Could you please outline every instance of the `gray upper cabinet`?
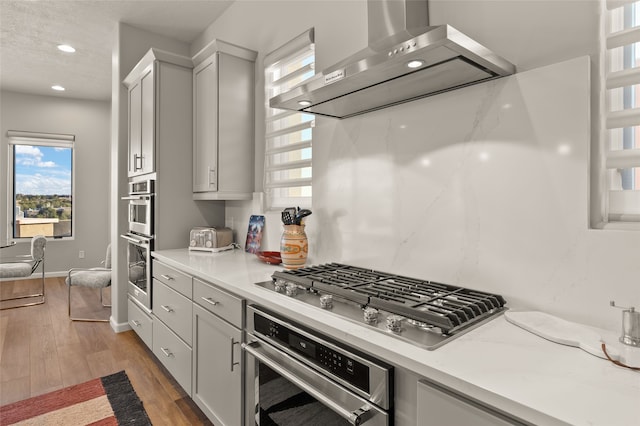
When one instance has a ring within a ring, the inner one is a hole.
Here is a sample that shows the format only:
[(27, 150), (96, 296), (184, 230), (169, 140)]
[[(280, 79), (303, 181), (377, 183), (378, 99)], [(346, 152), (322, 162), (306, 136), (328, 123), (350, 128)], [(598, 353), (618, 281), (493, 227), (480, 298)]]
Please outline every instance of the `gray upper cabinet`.
[[(163, 143), (176, 143), (173, 135), (168, 135), (162, 128), (168, 126), (172, 126), (171, 121), (175, 119), (176, 110), (187, 110), (186, 114), (189, 114), (190, 105), (177, 105), (181, 101), (174, 98), (172, 93), (176, 90), (190, 90), (190, 77), (192, 69), (192, 59), (156, 49), (150, 49), (123, 81), (128, 89), (129, 123), (128, 137), (129, 141), (128, 176), (130, 177), (157, 172), (157, 157), (159, 146)], [(191, 96), (185, 96), (184, 100), (190, 100)]]
[(198, 200), (251, 200), (254, 187), (254, 88), (256, 52), (223, 42), (215, 39), (193, 58), (195, 66), (193, 73), (193, 199)]

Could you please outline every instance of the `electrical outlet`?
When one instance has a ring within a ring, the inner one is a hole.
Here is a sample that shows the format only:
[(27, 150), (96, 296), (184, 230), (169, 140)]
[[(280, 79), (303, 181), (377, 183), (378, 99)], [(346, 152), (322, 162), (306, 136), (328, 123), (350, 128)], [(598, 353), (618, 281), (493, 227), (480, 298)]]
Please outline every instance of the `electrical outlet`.
[(80, 259), (84, 259), (85, 257), (85, 252), (84, 250), (80, 250), (79, 253), (79, 257)]

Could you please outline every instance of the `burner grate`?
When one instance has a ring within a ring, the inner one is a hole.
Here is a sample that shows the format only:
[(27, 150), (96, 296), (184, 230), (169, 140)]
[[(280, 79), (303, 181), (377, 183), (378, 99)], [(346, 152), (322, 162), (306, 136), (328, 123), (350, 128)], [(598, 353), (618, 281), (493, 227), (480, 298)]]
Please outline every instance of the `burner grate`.
[(501, 296), (460, 287), (412, 278), (336, 263), (331, 263), (294, 270), (275, 272), (272, 279), (282, 279), (320, 292), (333, 294), (361, 304), (404, 316), (428, 325), (441, 328), (444, 333), (449, 333), (485, 318), (504, 306), (506, 302)]

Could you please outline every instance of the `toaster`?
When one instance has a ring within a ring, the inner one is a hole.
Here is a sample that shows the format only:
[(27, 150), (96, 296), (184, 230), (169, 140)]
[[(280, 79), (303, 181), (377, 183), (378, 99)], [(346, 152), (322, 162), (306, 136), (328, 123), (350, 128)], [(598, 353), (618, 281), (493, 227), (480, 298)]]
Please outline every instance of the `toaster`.
[(233, 238), (233, 234), (231, 228), (221, 227), (196, 227), (190, 230), (189, 245), (189, 250), (205, 251), (216, 252), (232, 248)]

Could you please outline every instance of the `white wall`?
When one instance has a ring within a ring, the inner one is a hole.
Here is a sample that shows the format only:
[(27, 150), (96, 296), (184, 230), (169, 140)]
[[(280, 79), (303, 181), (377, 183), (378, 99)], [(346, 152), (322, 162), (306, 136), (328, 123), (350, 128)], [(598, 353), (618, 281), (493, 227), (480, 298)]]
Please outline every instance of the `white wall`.
[[(621, 313), (608, 307), (610, 298), (624, 305), (640, 305), (639, 232), (592, 230), (588, 229), (590, 149), (595, 120), (589, 118), (590, 93), (596, 85), (599, 6), (597, 1), (455, 1), (431, 0), (431, 24), (449, 23), (517, 65), (519, 75), (341, 121), (317, 117), (314, 135), (314, 214), (307, 219), (312, 262), (338, 261), (503, 293), (512, 308), (542, 309), (565, 318), (618, 331)], [(363, 0), (335, 2), (306, 0), (302, 2), (237, 1), (192, 44), (192, 53), (214, 37), (259, 51), (256, 67), (256, 191), (262, 190), (264, 114), (263, 56), (310, 27), (315, 27), (318, 70), (366, 46), (366, 4)], [(249, 215), (262, 213), (260, 202), (226, 202), (227, 223), (233, 223), (240, 243), (244, 241)], [(281, 230), (278, 215), (268, 212), (263, 249), (278, 250)], [(568, 135), (570, 157), (560, 157), (556, 151), (561, 135)], [(516, 98), (512, 117), (501, 113), (507, 94)], [(489, 161), (481, 165), (471, 160), (489, 149)], [(559, 106), (584, 112), (578, 116), (567, 114)], [(579, 57), (584, 58), (547, 68), (540, 67)], [(435, 159), (434, 168), (424, 166)]]
[[(106, 247), (109, 242), (109, 146), (110, 104), (105, 102), (69, 99), (55, 96), (42, 96), (2, 91), (0, 95), (0, 115), (2, 119), (0, 130), (0, 169), (2, 173), (0, 188), (0, 223), (7, 224), (7, 171), (8, 160), (7, 131), (12, 130), (66, 134), (75, 134), (75, 161), (73, 165), (75, 178), (73, 219), (75, 223), (75, 231), (73, 240), (51, 240), (47, 242), (46, 263), (46, 272), (50, 274), (63, 273), (73, 267), (88, 267), (99, 266), (100, 261), (104, 260)], [(28, 252), (29, 248), (26, 244), (20, 244), (12, 249), (3, 249), (2, 255), (11, 256), (15, 254)], [(85, 259), (79, 259), (79, 250), (85, 250)], [(6, 237), (6, 229), (2, 229), (2, 238)]]

